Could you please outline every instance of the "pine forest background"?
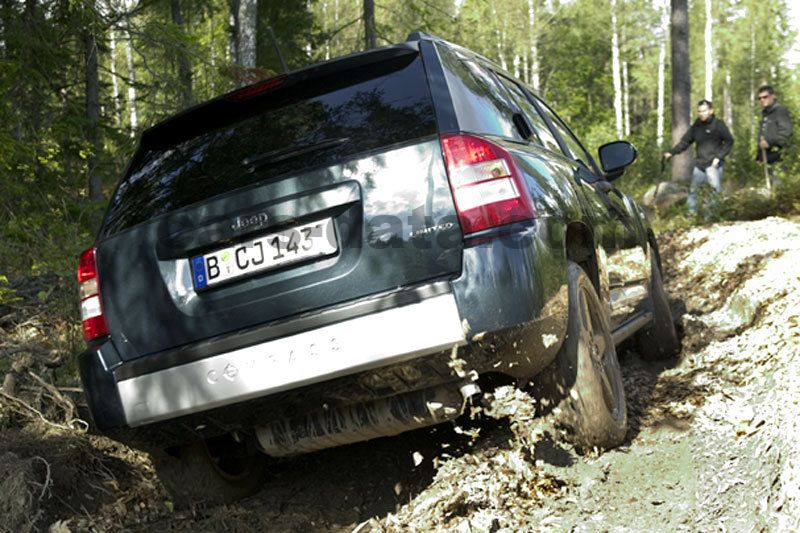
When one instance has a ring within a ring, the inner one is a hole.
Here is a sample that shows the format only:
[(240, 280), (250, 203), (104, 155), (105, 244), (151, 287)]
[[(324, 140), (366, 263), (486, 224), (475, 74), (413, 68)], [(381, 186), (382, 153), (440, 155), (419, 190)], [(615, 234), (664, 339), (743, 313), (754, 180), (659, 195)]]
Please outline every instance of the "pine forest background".
[[(670, 81), (669, 2), (665, 0), (460, 0), (138, 0), (0, 0), (0, 302), (14, 278), (48, 275), (62, 285), (71, 285), (78, 253), (91, 244), (98, 219), (143, 130), (175, 112), (251, 81), (283, 71), (268, 30), (272, 28), (287, 65), (294, 69), (340, 55), (404, 40), (410, 31), (424, 30), (483, 53), (529, 84), (566, 119), (591, 150), (621, 136), (639, 148), (640, 160), (622, 180), (623, 190), (639, 194), (649, 185), (668, 178), (660, 167), (660, 153), (670, 145)], [(725, 180), (730, 188), (758, 184), (764, 177), (754, 161), (759, 112), (755, 91), (763, 83), (771, 83), (795, 117), (800, 117), (800, 88), (796, 67), (789, 67), (783, 58), (796, 36), (787, 15), (787, 0), (692, 0), (688, 7), (692, 112), (698, 99), (709, 96), (735, 135), (735, 148), (727, 163)]]

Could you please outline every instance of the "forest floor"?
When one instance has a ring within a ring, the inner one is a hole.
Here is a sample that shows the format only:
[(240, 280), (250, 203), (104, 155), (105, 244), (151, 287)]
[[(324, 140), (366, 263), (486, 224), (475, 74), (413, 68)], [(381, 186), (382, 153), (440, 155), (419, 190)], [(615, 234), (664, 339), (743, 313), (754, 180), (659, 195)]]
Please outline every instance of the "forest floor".
[[(580, 455), (559, 439), (548, 420), (532, 417), (533, 400), (515, 387), (498, 388), (491, 409), (448, 425), (303, 456), (277, 464), (258, 494), (234, 505), (176, 510), (157, 480), (147, 456), (84, 430), (72, 405), (77, 391), (46, 386), (48, 371), (29, 372), (17, 382), (15, 398), (0, 394), (0, 530), (101, 531), (407, 531), (449, 530), (462, 531), (679, 531), (800, 530), (800, 245), (800, 225), (796, 221), (772, 218), (753, 222), (728, 223), (666, 233), (659, 236), (673, 312), (681, 329), (683, 348), (678, 358), (655, 364), (642, 360), (630, 346), (619, 350), (625, 381), (631, 426), (624, 445), (608, 452)], [(7, 337), (25, 335), (31, 343), (43, 332), (20, 320), (4, 321), (0, 315), (0, 332)]]

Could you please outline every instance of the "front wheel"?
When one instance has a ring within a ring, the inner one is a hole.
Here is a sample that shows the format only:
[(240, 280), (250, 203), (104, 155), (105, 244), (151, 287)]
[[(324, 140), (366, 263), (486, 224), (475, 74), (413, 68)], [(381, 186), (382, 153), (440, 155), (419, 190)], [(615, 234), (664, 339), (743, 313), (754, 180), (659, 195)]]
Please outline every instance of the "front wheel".
[(625, 437), (628, 426), (627, 409), (622, 375), (611, 335), (606, 311), (585, 271), (578, 264), (569, 261), (567, 274), (569, 306), (567, 335), (551, 369), (551, 376), (557, 389), (561, 391), (561, 398), (553, 412), (558, 425), (565, 429), (567, 437), (583, 452), (594, 448), (608, 449), (619, 445)]

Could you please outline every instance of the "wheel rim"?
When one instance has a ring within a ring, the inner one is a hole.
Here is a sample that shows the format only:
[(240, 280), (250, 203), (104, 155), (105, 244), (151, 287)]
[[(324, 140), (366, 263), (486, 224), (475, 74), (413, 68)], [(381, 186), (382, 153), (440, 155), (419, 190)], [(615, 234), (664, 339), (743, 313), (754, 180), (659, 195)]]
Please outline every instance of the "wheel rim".
[(616, 354), (613, 343), (600, 315), (600, 311), (593, 299), (589, 295), (585, 288), (580, 291), (580, 304), (582, 328), (582, 341), (587, 350), (590, 361), (595, 374), (599, 380), (605, 405), (608, 411), (616, 421), (622, 418), (623, 410), (621, 404), (622, 393), (617, 380), (612, 378), (618, 373), (618, 364), (616, 360)]

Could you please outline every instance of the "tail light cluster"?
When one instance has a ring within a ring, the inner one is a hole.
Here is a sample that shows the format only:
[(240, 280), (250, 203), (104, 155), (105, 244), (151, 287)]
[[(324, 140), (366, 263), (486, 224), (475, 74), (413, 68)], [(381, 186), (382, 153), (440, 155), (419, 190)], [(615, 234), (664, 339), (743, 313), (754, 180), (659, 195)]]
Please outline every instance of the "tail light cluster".
[(96, 248), (92, 247), (81, 254), (77, 274), (77, 280), (79, 285), (80, 309), (84, 337), (87, 342), (109, 334), (108, 327), (103, 314), (98, 273), (96, 263)]
[(447, 134), (440, 137), (450, 183), (463, 233), (468, 234), (514, 222), (534, 218), (536, 214), (530, 195), (510, 153), (501, 147), (485, 139), (473, 135), (457, 134)]

